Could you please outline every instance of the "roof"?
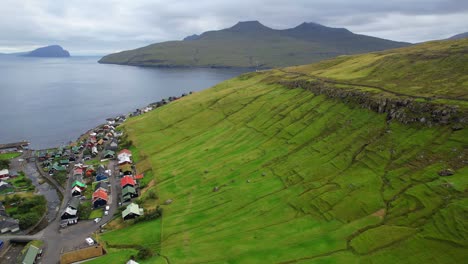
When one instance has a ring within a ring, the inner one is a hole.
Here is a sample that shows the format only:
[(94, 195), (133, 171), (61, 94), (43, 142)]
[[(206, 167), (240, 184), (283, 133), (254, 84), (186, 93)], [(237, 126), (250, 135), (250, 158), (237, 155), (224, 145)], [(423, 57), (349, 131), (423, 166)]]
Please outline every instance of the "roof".
[(81, 194), (82, 190), (80, 187), (76, 186), (74, 186), (71, 191), (71, 193), (74, 193), (76, 191), (80, 192)]
[(58, 171), (65, 171), (66, 169), (65, 167), (58, 165), (60, 164), (54, 163), (52, 167), (52, 169), (54, 169)]
[(136, 194), (136, 191), (134, 187), (132, 186), (125, 186), (127, 187), (123, 188), (122, 192), (122, 196), (125, 196), (129, 194)]
[(77, 213), (77, 209), (72, 209), (74, 208), (67, 207), (64, 212), (65, 213), (66, 213), (70, 215), (76, 215)]
[(120, 156), (118, 157), (119, 163), (119, 164), (126, 163), (124, 162), (132, 163), (132, 162), (129, 156)]
[(139, 264), (139, 263), (133, 260), (130, 260), (125, 263), (127, 264)]
[(96, 184), (95, 189), (96, 190), (100, 189), (98, 188), (104, 188), (102, 189), (108, 190), (109, 186), (109, 184), (103, 181), (100, 181)]
[(137, 174), (135, 177), (135, 179), (139, 180), (137, 179), (143, 179), (144, 178), (144, 174)]
[(73, 182), (72, 187), (73, 187), (77, 186), (82, 188), (86, 188), (86, 184), (81, 182), (77, 180)]
[(111, 150), (107, 150), (104, 154), (104, 156), (110, 155), (114, 156), (115, 154), (115, 152)]
[(22, 263), (25, 264), (33, 264), (36, 258), (38, 253), (39, 253), (39, 248), (35, 247), (34, 245), (30, 245), (30, 246), (27, 251), (24, 258), (23, 259)]
[(129, 184), (133, 186), (136, 184), (134, 179), (130, 176), (124, 176), (121, 180), (121, 187), (125, 187), (124, 186)]
[(100, 174), (96, 176), (96, 181), (100, 182), (101, 181), (109, 179), (107, 178), (109, 177), (105, 174)]
[(78, 209), (80, 202), (80, 201), (77, 197), (73, 197), (70, 199), (69, 206), (70, 207), (74, 209)]
[(74, 170), (74, 174), (82, 174), (83, 173), (83, 169), (81, 168), (77, 168)]
[(4, 170), (0, 170), (0, 175), (8, 175), (9, 174), (9, 170), (7, 169), (2, 169)]
[(132, 152), (131, 151), (127, 149), (124, 149), (122, 150), (117, 154), (121, 155), (122, 154), (126, 154), (130, 156), (132, 155)]
[(134, 203), (130, 203), (127, 207), (122, 213), (122, 217), (124, 218), (131, 213), (138, 215), (143, 215), (143, 208), (139, 208), (139, 206), (138, 205)]
[(93, 202), (98, 199), (102, 199), (108, 201), (108, 196), (107, 192), (102, 189), (99, 189), (93, 193), (92, 198)]

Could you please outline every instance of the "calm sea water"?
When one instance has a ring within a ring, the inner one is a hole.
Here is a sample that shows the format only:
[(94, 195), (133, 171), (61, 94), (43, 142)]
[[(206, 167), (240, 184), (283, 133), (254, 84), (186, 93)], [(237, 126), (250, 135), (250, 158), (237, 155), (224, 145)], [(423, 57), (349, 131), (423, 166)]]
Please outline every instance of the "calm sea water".
[(245, 70), (221, 69), (164, 69), (98, 64), (96, 57), (46, 58), (0, 58), (0, 143), (6, 143), (28, 139), (31, 143), (31, 148), (38, 149), (58, 146), (73, 140), (91, 128), (105, 122), (106, 118), (129, 112), (153, 102), (172, 96), (177, 96), (190, 91), (198, 91), (212, 86), (217, 83), (245, 72)]

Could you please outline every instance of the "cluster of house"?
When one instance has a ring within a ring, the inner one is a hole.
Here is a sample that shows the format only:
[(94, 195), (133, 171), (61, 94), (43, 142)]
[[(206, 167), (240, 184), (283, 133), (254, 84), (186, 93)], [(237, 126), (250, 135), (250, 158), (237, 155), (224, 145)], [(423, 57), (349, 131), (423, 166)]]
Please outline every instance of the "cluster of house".
[(18, 175), (17, 171), (13, 170), (3, 169), (4, 170), (0, 170), (0, 193), (8, 192), (8, 190), (12, 190), (14, 188), (7, 180), (11, 178), (16, 178)]
[[(167, 99), (163, 99), (157, 102), (152, 103), (145, 107), (140, 109), (136, 109), (135, 111), (130, 114), (130, 116), (137, 116), (148, 112), (154, 109), (165, 105), (170, 102), (177, 100), (188, 95), (189, 94), (184, 93), (182, 95), (178, 97), (174, 96), (168, 97)], [(193, 93), (191, 92), (188, 93), (191, 94)]]
[(66, 172), (68, 167), (71, 162), (75, 162), (77, 160), (80, 153), (83, 149), (82, 145), (78, 146), (66, 147), (62, 146), (55, 150), (45, 150), (37, 152), (37, 157), (38, 161), (42, 162), (42, 165), (49, 174), (54, 174), (58, 172)]
[(118, 164), (121, 178), (120, 181), (120, 185), (122, 189), (122, 194), (121, 198), (122, 203), (130, 202), (133, 198), (138, 197), (137, 183), (136, 180), (143, 177), (142, 174), (134, 176), (134, 173), (132, 157), (132, 153), (129, 149), (124, 149), (119, 152), (117, 157), (118, 159)]

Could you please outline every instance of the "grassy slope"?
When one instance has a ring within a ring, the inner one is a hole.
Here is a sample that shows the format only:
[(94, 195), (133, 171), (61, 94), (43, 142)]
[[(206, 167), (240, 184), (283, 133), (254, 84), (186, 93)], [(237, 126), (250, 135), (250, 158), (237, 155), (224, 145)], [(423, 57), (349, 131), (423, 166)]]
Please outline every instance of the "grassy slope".
[(468, 39), (452, 41), (436, 41), (414, 46), (398, 49), (353, 56), (343, 56), (336, 59), (325, 61), (315, 64), (287, 68), (288, 71), (308, 74), (348, 82), (381, 87), (393, 92), (416, 96), (431, 97), (435, 96), (453, 99), (461, 99), (468, 100)]
[[(453, 131), (450, 127), (440, 126), (432, 128), (385, 122), (385, 116), (310, 93), (301, 89), (286, 89), (270, 82), (284, 74), (284, 79), (292, 76), (276, 71), (249, 74), (221, 83), (213, 88), (187, 97), (127, 122), (124, 128), (140, 153), (140, 170), (151, 169), (156, 185), (148, 184), (158, 195), (162, 204), (167, 198), (175, 201), (169, 205), (164, 205), (164, 219), (140, 224), (106, 234), (102, 238), (111, 246), (129, 236), (122, 246), (133, 247), (143, 244), (175, 263), (425, 263), (459, 263), (468, 257), (468, 166), (468, 129)], [(446, 168), (455, 169), (455, 175), (441, 178), (437, 172)], [(163, 257), (154, 257), (141, 263), (163, 263)], [(144, 201), (145, 207), (154, 205), (154, 199)], [(140, 236), (154, 234), (149, 240)], [(212, 192), (216, 185), (220, 188), (218, 192)]]

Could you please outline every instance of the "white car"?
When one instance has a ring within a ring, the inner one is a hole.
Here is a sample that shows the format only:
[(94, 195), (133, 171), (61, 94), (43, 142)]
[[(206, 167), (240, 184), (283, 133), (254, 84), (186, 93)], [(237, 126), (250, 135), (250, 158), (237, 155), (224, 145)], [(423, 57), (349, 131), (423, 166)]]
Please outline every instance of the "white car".
[(101, 220), (101, 218), (95, 218), (94, 221), (95, 223), (99, 223)]
[(109, 213), (109, 211), (105, 211), (104, 214), (106, 217)]
[(110, 206), (107, 205), (105, 208), (106, 211), (109, 211), (110, 210)]
[(86, 243), (90, 246), (94, 245), (94, 240), (91, 238), (89, 237), (85, 239)]

